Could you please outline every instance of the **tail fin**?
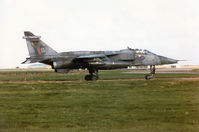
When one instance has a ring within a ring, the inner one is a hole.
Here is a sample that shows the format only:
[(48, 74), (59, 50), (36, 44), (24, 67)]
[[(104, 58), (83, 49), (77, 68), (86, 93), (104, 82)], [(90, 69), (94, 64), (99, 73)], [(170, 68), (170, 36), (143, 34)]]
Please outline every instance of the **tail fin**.
[(41, 37), (40, 36), (36, 36), (32, 33), (28, 31), (24, 31), (24, 35), (26, 35), (22, 38), (26, 39), (27, 47), (28, 47), (29, 55), (32, 57), (38, 57), (42, 56), (55, 55), (58, 53), (50, 47), (41, 40), (40, 39)]

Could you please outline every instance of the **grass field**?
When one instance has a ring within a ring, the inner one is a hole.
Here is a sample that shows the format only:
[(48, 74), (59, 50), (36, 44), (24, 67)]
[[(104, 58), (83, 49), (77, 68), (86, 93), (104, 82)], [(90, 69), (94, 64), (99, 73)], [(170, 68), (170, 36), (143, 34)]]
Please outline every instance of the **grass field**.
[(118, 71), (100, 71), (100, 80), (92, 82), (84, 81), (83, 79), (87, 72), (83, 71), (78, 72), (74, 71), (64, 75), (51, 72), (0, 72), (0, 132), (77, 132), (150, 132), (199, 132), (199, 74), (194, 72), (190, 73), (172, 74), (157, 74), (153, 80), (144, 80), (144, 74), (124, 74), (125, 71), (120, 70)]

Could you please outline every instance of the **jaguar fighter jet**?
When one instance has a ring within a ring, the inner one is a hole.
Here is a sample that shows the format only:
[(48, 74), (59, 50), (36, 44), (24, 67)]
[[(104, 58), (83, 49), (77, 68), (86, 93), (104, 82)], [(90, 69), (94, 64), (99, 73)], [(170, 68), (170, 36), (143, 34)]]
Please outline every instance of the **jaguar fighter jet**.
[(144, 78), (148, 80), (152, 78), (155, 73), (155, 65), (173, 64), (178, 62), (178, 60), (173, 59), (158, 55), (147, 50), (143, 50), (127, 48), (127, 49), (115, 51), (83, 51), (63, 52), (59, 53), (54, 50), (45, 43), (40, 39), (42, 37), (38, 36), (37, 36), (32, 33), (28, 31), (25, 31), (24, 34), (26, 36), (22, 37), (27, 40), (26, 41), (30, 57), (25, 60), (22, 64), (29, 63), (33, 63), (38, 62), (49, 65), (56, 71), (54, 72), (62, 73), (66, 73), (73, 69), (88, 69), (89, 73), (89, 74), (85, 76), (85, 80), (98, 80), (99, 76), (98, 74), (98, 70), (107, 70), (116, 69), (127, 68), (130, 66), (150, 66), (150, 74), (147, 74)]

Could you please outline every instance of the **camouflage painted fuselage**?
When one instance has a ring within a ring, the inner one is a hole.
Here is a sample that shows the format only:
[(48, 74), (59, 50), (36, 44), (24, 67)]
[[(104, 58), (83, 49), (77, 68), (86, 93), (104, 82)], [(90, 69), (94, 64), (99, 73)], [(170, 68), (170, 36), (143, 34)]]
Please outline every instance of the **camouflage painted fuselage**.
[(177, 63), (178, 60), (173, 59), (157, 55), (151, 52), (146, 50), (132, 49), (129, 48), (127, 49), (116, 51), (84, 51), (66, 52), (58, 53), (42, 41), (39, 36), (36, 36), (30, 32), (24, 32), (25, 36), (24, 37), (26, 40), (30, 56), (24, 63), (30, 62), (31, 63), (38, 62), (46, 64), (51, 65), (53, 69), (57, 72), (67, 73), (70, 69), (80, 69), (78, 68), (86, 69), (104, 69), (102, 70), (111, 69), (126, 68), (130, 66), (148, 66), (148, 65), (152, 66), (157, 65), (170, 64)]
[(83, 69), (88, 68), (86, 69), (93, 68), (106, 70), (107, 69), (111, 69), (126, 68), (130, 66), (140, 66), (157, 65), (170, 64), (177, 63), (177, 60), (171, 59), (166, 57), (160, 56), (146, 50), (130, 49), (123, 49), (125, 50), (115, 51), (86, 51), (66, 52), (58, 53), (57, 55), (45, 56), (40, 56), (38, 59), (42, 60), (38, 62), (51, 65), (54, 70), (55, 68), (58, 72), (60, 68), (61, 69), (77, 69), (81, 68)]

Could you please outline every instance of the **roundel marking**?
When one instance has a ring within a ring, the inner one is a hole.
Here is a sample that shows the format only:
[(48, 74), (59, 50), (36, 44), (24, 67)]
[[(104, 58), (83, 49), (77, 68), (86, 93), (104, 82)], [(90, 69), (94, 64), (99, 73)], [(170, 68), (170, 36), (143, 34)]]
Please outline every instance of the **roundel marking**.
[(144, 60), (146, 58), (144, 56), (140, 56), (140, 60)]

